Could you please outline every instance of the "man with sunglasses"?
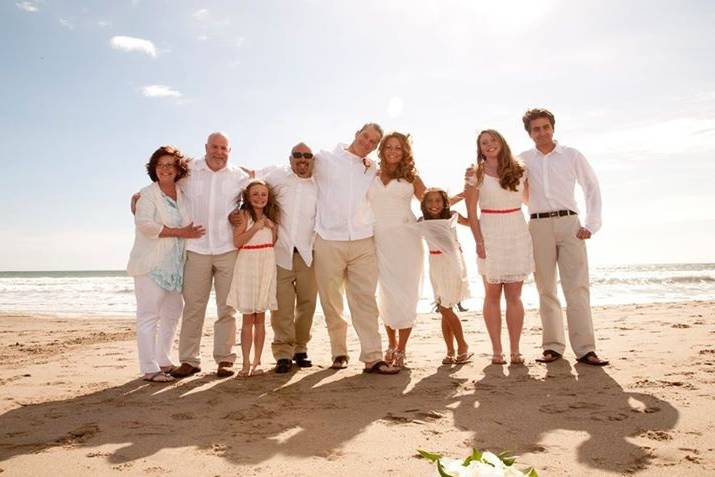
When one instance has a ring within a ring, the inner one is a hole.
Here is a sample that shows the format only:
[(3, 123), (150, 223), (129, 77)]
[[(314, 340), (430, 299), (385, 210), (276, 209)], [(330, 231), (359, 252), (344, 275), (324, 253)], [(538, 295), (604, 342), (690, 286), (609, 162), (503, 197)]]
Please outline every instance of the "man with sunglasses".
[[(300, 367), (311, 367), (312, 363), (308, 358), (307, 350), (317, 298), (317, 288), (313, 266), (313, 250), (317, 195), (317, 187), (312, 177), (314, 157), (310, 148), (302, 142), (293, 147), (289, 156), (290, 166), (271, 166), (255, 172), (255, 176), (263, 180), (271, 187), (280, 208), (278, 239), (274, 246), (277, 268), (277, 310), (271, 312), (271, 325), (274, 332), (272, 351), (277, 363), (275, 373), (288, 373), (293, 367), (293, 362)], [(235, 225), (240, 224), (240, 214), (233, 213), (228, 218)]]

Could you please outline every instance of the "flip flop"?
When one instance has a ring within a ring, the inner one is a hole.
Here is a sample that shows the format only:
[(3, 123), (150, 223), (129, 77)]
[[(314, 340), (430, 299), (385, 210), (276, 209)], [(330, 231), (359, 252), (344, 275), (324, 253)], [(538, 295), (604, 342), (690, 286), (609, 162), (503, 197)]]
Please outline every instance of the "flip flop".
[(348, 366), (348, 357), (346, 356), (338, 356), (334, 358), (333, 363), (330, 367), (330, 369), (340, 370), (341, 369), (346, 369)]
[(600, 359), (595, 352), (589, 352), (581, 357), (577, 359), (577, 362), (584, 364), (595, 366), (605, 366), (609, 364), (609, 361)]
[(453, 354), (448, 354), (443, 358), (442, 363), (443, 365), (447, 365), (454, 364), (455, 362), (455, 358)]
[(545, 350), (543, 353), (543, 357), (539, 358), (536, 358), (535, 362), (544, 363), (550, 363), (562, 358), (561, 354), (552, 350)]
[(167, 383), (177, 381), (173, 376), (168, 375), (161, 371), (149, 374), (144, 376), (143, 379), (144, 381), (156, 383)]
[(454, 360), (455, 365), (456, 364), (465, 364), (471, 361), (472, 357), (473, 357), (474, 353), (469, 352), (465, 352), (465, 353), (458, 354)]
[(363, 373), (372, 374), (394, 375), (400, 372), (400, 368), (394, 368), (390, 366), (383, 360), (379, 360), (374, 363), (370, 366), (363, 369)]
[(513, 365), (522, 365), (526, 362), (521, 354), (522, 353), (512, 353), (511, 356), (510, 364)]

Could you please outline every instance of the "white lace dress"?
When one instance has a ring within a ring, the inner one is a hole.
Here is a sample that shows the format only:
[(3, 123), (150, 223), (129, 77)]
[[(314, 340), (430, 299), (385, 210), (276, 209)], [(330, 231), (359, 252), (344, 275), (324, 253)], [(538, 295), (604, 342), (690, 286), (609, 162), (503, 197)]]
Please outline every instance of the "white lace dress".
[[(273, 245), (272, 232), (268, 227), (264, 227), (253, 235), (249, 241), (239, 250), (235, 264), (232, 281), (226, 303), (243, 314), (259, 313), (277, 309), (276, 288), (276, 265)], [(247, 229), (255, 223), (249, 218)]]
[(370, 186), (367, 196), (375, 218), (374, 233), (378, 270), (378, 307), (384, 323), (392, 329), (412, 328), (417, 316), (417, 308), (423, 268), (424, 250), (421, 237), (416, 226), (416, 218), (411, 209), (411, 201), (414, 195), (414, 185), (404, 180), (392, 180), (385, 186), (378, 175)]
[(462, 301), (470, 297), (469, 283), (466, 266), (458, 240), (456, 231), (457, 213), (454, 211), (451, 219), (420, 220), (419, 224), (422, 234), (427, 242), (429, 249), (430, 280), (433, 288), (435, 302), (445, 308), (452, 308)]
[(510, 283), (524, 281), (534, 270), (533, 250), (530, 233), (521, 208), (522, 202), (525, 174), (521, 180), (516, 191), (506, 190), (501, 187), (498, 178), (486, 175), (479, 189), (480, 227), (484, 239), (486, 259), (477, 259), (480, 274), (484, 276), (489, 283)]

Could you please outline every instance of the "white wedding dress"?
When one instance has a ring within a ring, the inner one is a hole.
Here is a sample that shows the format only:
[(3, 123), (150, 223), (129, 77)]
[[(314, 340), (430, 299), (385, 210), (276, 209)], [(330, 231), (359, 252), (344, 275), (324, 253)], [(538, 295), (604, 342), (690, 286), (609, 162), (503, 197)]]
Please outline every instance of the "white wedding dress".
[(411, 209), (411, 201), (414, 195), (414, 185), (406, 180), (392, 180), (385, 186), (378, 175), (370, 186), (367, 196), (375, 218), (374, 235), (378, 269), (378, 306), (383, 322), (392, 329), (402, 329), (412, 327), (416, 319), (423, 267), (424, 252), (422, 239), (416, 226), (416, 218)]

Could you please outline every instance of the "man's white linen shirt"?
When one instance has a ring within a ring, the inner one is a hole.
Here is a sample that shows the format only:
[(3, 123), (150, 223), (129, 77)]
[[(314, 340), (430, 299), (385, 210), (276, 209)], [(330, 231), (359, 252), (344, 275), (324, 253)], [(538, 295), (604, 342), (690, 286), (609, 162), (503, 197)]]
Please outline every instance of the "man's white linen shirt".
[(321, 151), (316, 155), (313, 175), (318, 188), (317, 216), (315, 230), (320, 237), (326, 240), (344, 241), (365, 239), (373, 236), (374, 216), (367, 199), (367, 190), (376, 177), (377, 167), (373, 161), (367, 169), (364, 165), (362, 158), (347, 151), (347, 145), (339, 143), (333, 151)]
[(286, 270), (292, 270), (294, 247), (298, 251), (307, 266), (311, 266), (313, 257), (312, 252), (315, 234), (315, 223), (317, 199), (317, 186), (312, 177), (306, 178), (301, 178), (288, 166), (272, 166), (257, 172), (256, 176), (263, 179), (271, 188), (275, 196), (280, 209), (280, 217), (277, 241), (274, 248), (275, 252), (276, 264)]
[(237, 199), (249, 180), (249, 176), (239, 168), (228, 165), (217, 171), (210, 169), (206, 163), (205, 159), (189, 161), (190, 175), (179, 182), (187, 201), (190, 220), (196, 225), (202, 225), (206, 230), (206, 234), (198, 239), (191, 239), (186, 241), (186, 250), (205, 255), (217, 255), (236, 250), (233, 241), (233, 232), (232, 227), (228, 220), (229, 213), (235, 208)]
[(536, 148), (523, 152), (519, 156), (526, 166), (528, 172), (529, 192), (528, 208), (530, 214), (548, 212), (567, 209), (578, 212), (575, 194), (575, 185), (577, 181), (583, 190), (586, 204), (586, 216), (584, 226), (592, 233), (596, 233), (601, 227), (601, 213), (602, 207), (600, 189), (596, 175), (586, 159), (578, 150), (557, 143), (555, 148), (549, 153), (545, 155)]

